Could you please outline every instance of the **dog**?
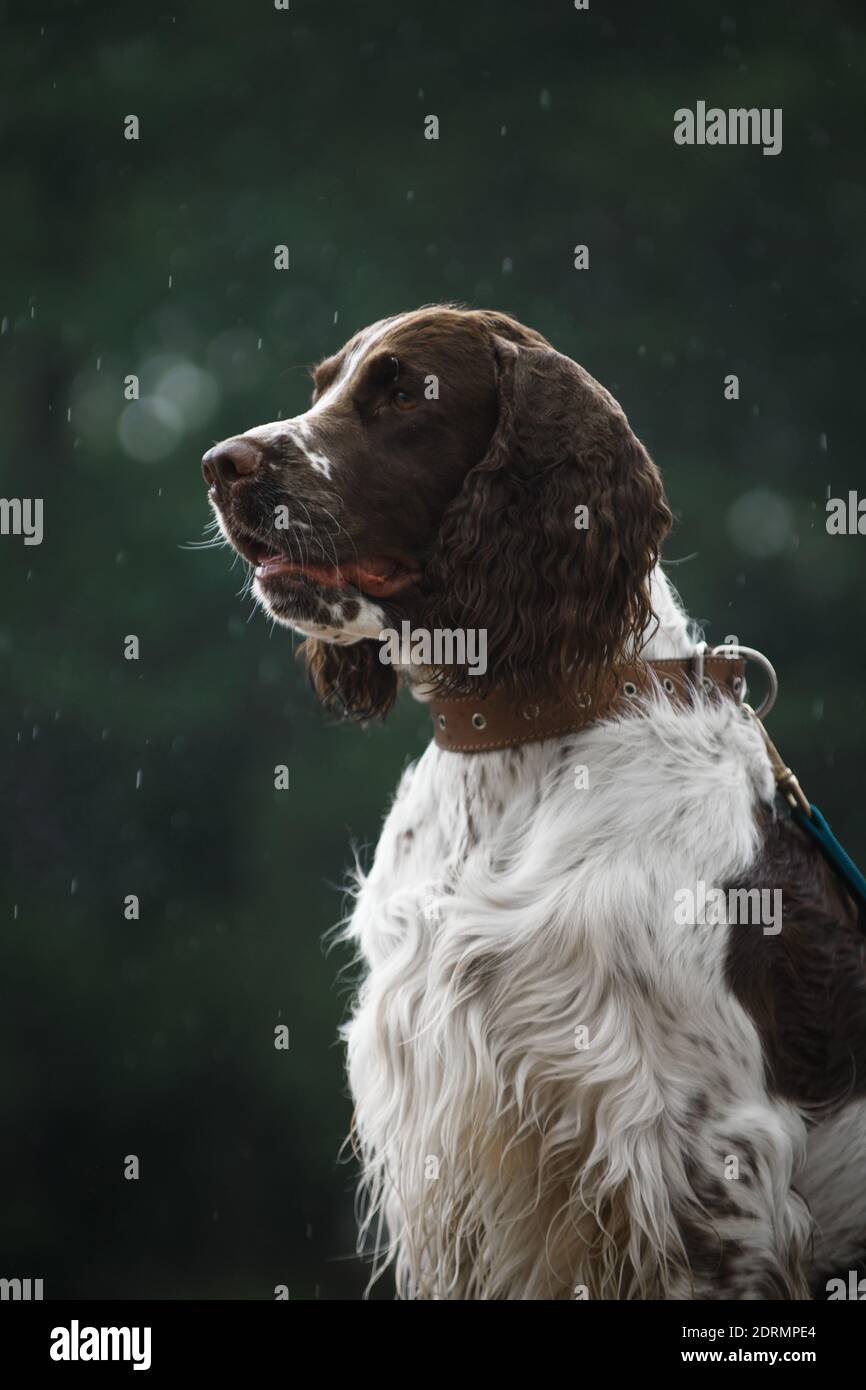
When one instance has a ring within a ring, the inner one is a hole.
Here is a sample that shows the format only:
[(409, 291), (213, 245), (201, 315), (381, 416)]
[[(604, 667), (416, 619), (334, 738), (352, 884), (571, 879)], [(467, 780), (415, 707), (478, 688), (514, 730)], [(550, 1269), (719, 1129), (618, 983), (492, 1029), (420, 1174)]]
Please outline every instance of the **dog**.
[[(740, 677), (707, 678), (702, 645), (658, 559), (672, 520), (659, 472), (610, 393), (540, 334), (502, 313), (440, 305), (398, 315), (368, 326), (315, 368), (312, 406), (300, 416), (254, 427), (209, 449), (201, 465), (222, 535), (254, 568), (254, 597), (275, 620), (301, 633), (312, 686), (325, 705), (359, 722), (386, 715), (402, 685), (434, 712), (434, 740), (402, 777), (368, 873), (359, 870), (345, 932), (364, 968), (345, 1034), (363, 1198), (360, 1242), (377, 1276), (391, 1267), (400, 1298), (493, 1299), (796, 1299), (819, 1295), (826, 1274), (856, 1262), (866, 1246), (866, 954), (852, 899), (787, 814)], [(416, 660), (405, 642), (384, 661), (385, 633), (485, 633), (487, 660), (470, 665), (457, 643), (446, 660)], [(782, 902), (778, 919), (741, 922), (681, 905), (699, 897)]]

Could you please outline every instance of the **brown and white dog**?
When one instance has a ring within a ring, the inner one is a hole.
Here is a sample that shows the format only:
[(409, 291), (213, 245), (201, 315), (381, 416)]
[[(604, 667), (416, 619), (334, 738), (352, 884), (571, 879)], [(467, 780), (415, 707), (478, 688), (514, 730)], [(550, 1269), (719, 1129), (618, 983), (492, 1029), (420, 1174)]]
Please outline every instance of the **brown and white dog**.
[[(866, 967), (853, 904), (775, 800), (773, 777), (756, 723), (732, 700), (698, 698), (684, 708), (650, 697), (579, 732), (471, 755), (431, 746), (402, 778), (368, 875), (360, 875), (347, 933), (365, 965), (346, 1034), (366, 1206), (362, 1234), (379, 1270), (392, 1263), (401, 1296), (451, 1298), (802, 1298), (866, 1249)], [(202, 466), (222, 533), (255, 569), (254, 595), (276, 620), (302, 632), (313, 684), (321, 699), (359, 720), (387, 713), (402, 679), (419, 698), (506, 690), (519, 698), (597, 689), (628, 658), (691, 657), (698, 641), (657, 561), (671, 519), (657, 470), (609, 393), (537, 333), (498, 313), (436, 306), (377, 322), (316, 368), (312, 408), (302, 415), (251, 429), (210, 449)], [(413, 630), (484, 630), (488, 667), (382, 662), (383, 633), (409, 621)], [(745, 888), (782, 896), (780, 918), (741, 923), (678, 910), (685, 898)]]

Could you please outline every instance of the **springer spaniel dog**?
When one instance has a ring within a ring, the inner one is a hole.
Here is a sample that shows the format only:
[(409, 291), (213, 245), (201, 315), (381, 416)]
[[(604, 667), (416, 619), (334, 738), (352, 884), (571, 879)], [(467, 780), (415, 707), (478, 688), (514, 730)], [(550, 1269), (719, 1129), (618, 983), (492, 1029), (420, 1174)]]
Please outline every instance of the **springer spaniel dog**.
[[(822, 1279), (855, 1263), (866, 1247), (866, 970), (854, 903), (784, 809), (759, 725), (732, 683), (703, 676), (702, 648), (657, 560), (671, 518), (658, 471), (609, 392), (539, 334), (501, 313), (434, 305), (368, 326), (315, 369), (312, 407), (300, 416), (254, 427), (209, 449), (202, 465), (219, 528), (254, 570), (253, 594), (274, 619), (302, 633), (311, 680), (320, 700), (356, 721), (386, 715), (402, 683), (435, 711), (434, 740), (402, 777), (368, 874), (359, 873), (346, 934), (364, 965), (345, 1035), (364, 1203), (360, 1248), (373, 1252), (374, 1275), (391, 1266), (401, 1297), (463, 1299), (734, 1299), (824, 1297)], [(386, 661), (385, 634), (482, 633), (486, 661), (415, 659), (413, 647)], [(745, 891), (782, 901), (773, 925), (678, 910), (685, 897)], [(496, 739), (482, 732), (499, 709)], [(701, 678), (682, 688), (690, 661)]]

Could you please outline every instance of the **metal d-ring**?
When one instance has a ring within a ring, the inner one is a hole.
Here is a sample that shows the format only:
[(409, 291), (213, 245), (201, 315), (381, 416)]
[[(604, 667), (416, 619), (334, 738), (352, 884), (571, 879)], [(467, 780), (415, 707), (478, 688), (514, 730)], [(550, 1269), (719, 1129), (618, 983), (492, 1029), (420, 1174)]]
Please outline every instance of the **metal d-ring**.
[(735, 659), (742, 656), (748, 660), (757, 662), (764, 670), (769, 682), (768, 690), (762, 703), (754, 712), (759, 719), (764, 719), (770, 712), (775, 705), (779, 689), (779, 683), (774, 667), (765, 655), (755, 649), (736, 643), (726, 643), (713, 648), (711, 656), (724, 655)]

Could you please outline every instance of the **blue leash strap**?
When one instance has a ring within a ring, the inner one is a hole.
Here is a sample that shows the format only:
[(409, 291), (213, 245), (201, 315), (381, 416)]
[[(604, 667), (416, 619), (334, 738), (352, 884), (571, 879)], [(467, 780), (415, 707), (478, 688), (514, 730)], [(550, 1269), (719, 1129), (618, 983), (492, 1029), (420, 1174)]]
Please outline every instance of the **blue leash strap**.
[(808, 800), (792, 770), (787, 766), (756, 712), (745, 701), (742, 706), (755, 720), (763, 737), (778, 789), (788, 805), (792, 819), (813, 839), (826, 862), (843, 882), (858, 908), (859, 926), (866, 933), (866, 878), (838, 841), (821, 811)]
[(810, 803), (808, 814), (800, 803), (790, 807), (791, 816), (798, 825), (813, 838), (828, 864), (846, 884), (851, 895), (858, 905), (860, 926), (866, 932), (866, 878), (836, 838), (825, 818), (817, 807)]

